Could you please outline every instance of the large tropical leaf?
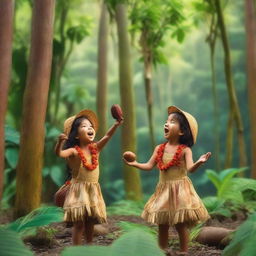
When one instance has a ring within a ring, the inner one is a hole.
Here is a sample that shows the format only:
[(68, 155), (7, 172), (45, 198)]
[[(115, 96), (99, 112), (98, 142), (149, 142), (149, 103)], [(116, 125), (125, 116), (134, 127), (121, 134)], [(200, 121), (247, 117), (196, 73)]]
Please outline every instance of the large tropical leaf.
[(144, 231), (137, 229), (123, 235), (119, 238), (110, 246), (95, 246), (85, 247), (87, 246), (71, 247), (67, 248), (62, 252), (61, 256), (82, 256), (86, 255), (95, 256), (121, 256), (119, 255), (126, 256), (134, 255), (139, 256), (147, 256), (151, 255), (158, 256), (164, 256), (164, 254), (158, 246), (157, 242), (154, 236)]
[(34, 254), (26, 247), (17, 233), (13, 231), (5, 229), (6, 228), (0, 228), (0, 255), (5, 256), (29, 256)]
[(256, 255), (255, 241), (256, 233), (256, 213), (254, 213), (241, 225), (235, 233), (233, 238), (231, 242), (225, 249), (223, 252), (222, 256), (237, 256), (235, 255), (243, 256)]
[(158, 256), (163, 256), (164, 254), (160, 248), (159, 247), (155, 238), (151, 235), (138, 229), (131, 232), (125, 234), (115, 241), (112, 246), (111, 251), (113, 256), (120, 256), (118, 255), (127, 256), (133, 255), (140, 256), (147, 256), (151, 255)]

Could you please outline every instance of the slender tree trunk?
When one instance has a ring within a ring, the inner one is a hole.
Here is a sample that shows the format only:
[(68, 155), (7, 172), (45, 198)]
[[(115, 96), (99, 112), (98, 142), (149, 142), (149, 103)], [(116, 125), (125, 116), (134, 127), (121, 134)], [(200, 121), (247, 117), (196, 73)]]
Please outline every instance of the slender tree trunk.
[(245, 0), (245, 22), (246, 34), (247, 64), (248, 86), (248, 91), (249, 113), (250, 117), (251, 135), (251, 177), (256, 179), (256, 159), (255, 155), (256, 149), (256, 107), (255, 103), (256, 95), (256, 17), (255, 8), (253, 0)]
[(219, 172), (221, 168), (220, 165), (220, 156), (219, 158), (220, 152), (220, 136), (219, 127), (220, 123), (219, 118), (218, 99), (216, 87), (216, 79), (215, 58), (215, 51), (217, 35), (217, 25), (215, 19), (215, 15), (212, 15), (212, 19), (211, 24), (209, 36), (208, 41), (209, 39), (210, 53), (211, 72), (212, 86), (213, 103), (214, 113), (214, 130), (215, 138), (214, 149), (215, 169)]
[[(117, 4), (115, 12), (116, 12), (116, 18), (118, 34), (119, 61), (119, 78), (121, 99), (121, 103), (124, 114), (124, 121), (122, 128), (122, 153), (129, 150), (135, 152), (136, 152), (136, 137), (135, 128), (136, 130), (135, 113), (134, 98), (132, 84), (131, 58), (130, 51), (130, 43), (128, 38), (127, 17), (127, 12), (125, 4)], [(138, 200), (142, 198), (142, 195), (140, 177), (138, 171), (134, 168), (124, 164), (124, 175), (125, 187), (127, 199)]]
[(100, 20), (98, 38), (98, 62), (97, 85), (97, 113), (99, 120), (100, 125), (99, 129), (97, 133), (100, 138), (105, 135), (105, 133), (107, 129), (107, 70), (108, 36), (108, 16), (107, 7), (105, 3), (103, 3), (102, 6)]
[(1, 55), (0, 62), (0, 121), (0, 202), (2, 198), (3, 187), (4, 181), (3, 179), (4, 175), (4, 158), (5, 138), (4, 131), (5, 117), (7, 106), (8, 91), (10, 80), (11, 67), (12, 55), (12, 40), (13, 24), (14, 2), (13, 0), (1, 0), (0, 3), (0, 57)]
[(24, 97), (22, 125), (21, 134), (20, 151), (17, 169), (17, 176), (16, 199), (15, 206), (16, 216), (21, 216), (26, 214), (40, 205), (42, 176), (41, 177), (42, 165), (42, 161), (44, 145), (44, 127), (47, 104), (47, 99), (49, 87), (51, 66), (54, 11), (55, 0), (35, 0), (33, 8), (32, 25), (31, 46), (27, 82)]
[(228, 92), (229, 98), (230, 111), (234, 113), (234, 119), (237, 129), (238, 134), (237, 136), (238, 140), (239, 158), (239, 165), (242, 166), (246, 166), (247, 164), (247, 159), (245, 146), (244, 135), (244, 130), (240, 111), (237, 99), (235, 88), (233, 82), (231, 66), (231, 63), (230, 48), (228, 39), (222, 10), (220, 2), (220, 0), (215, 0), (216, 9), (218, 18), (218, 24), (221, 34), (221, 38), (223, 46), (225, 56), (224, 57), (225, 72), (227, 88)]
[(149, 55), (147, 59), (145, 59), (146, 57), (144, 55), (144, 79), (146, 96), (147, 108), (148, 117), (149, 127), (149, 131), (151, 144), (152, 150), (154, 149), (155, 145), (154, 133), (153, 116), (153, 102), (152, 83), (152, 59)]

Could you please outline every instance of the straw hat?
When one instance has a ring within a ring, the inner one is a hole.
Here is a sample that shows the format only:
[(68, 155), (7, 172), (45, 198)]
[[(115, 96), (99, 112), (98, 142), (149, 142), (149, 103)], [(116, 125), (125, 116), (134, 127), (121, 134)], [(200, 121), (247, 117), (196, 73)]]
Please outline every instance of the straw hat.
[(180, 109), (175, 106), (171, 106), (169, 107), (168, 108), (168, 115), (170, 115), (172, 113), (177, 112), (183, 114), (187, 120), (189, 124), (190, 129), (192, 134), (194, 144), (195, 144), (198, 132), (198, 125), (196, 119), (190, 114)]
[(87, 118), (92, 124), (95, 131), (96, 133), (98, 129), (98, 120), (96, 114), (92, 111), (88, 109), (84, 109), (77, 114), (73, 116), (72, 116), (65, 120), (64, 125), (64, 132), (68, 137), (71, 130), (72, 125), (75, 119), (83, 116)]

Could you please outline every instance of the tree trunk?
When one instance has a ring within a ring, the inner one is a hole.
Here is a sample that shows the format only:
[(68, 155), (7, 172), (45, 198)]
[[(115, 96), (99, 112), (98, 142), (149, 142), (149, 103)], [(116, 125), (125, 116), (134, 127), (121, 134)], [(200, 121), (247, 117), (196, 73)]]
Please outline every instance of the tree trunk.
[(230, 48), (228, 39), (222, 10), (220, 2), (220, 0), (215, 0), (216, 10), (218, 18), (218, 24), (221, 34), (221, 38), (223, 46), (224, 52), (224, 58), (225, 72), (227, 88), (229, 99), (230, 112), (232, 112), (233, 110), (234, 115), (234, 119), (236, 126), (238, 134), (237, 136), (238, 140), (239, 158), (239, 165), (242, 167), (247, 165), (247, 159), (245, 146), (244, 135), (244, 130), (240, 111), (237, 99), (235, 88), (233, 82), (231, 66), (231, 63)]
[(108, 36), (108, 16), (107, 7), (105, 3), (103, 3), (101, 12), (99, 28), (98, 39), (98, 61), (97, 84), (97, 113), (100, 125), (99, 129), (97, 133), (97, 136), (101, 137), (105, 135), (107, 128), (107, 70)]
[(256, 149), (256, 109), (255, 105), (256, 93), (256, 19), (255, 8), (253, 0), (245, 0), (245, 24), (246, 32), (247, 64), (248, 86), (248, 91), (249, 113), (250, 117), (251, 137), (251, 177), (256, 179), (256, 159), (255, 155)]
[(42, 176), (41, 177), (42, 168), (42, 161), (44, 145), (44, 127), (47, 104), (47, 99), (49, 87), (51, 66), (52, 54), (53, 23), (54, 15), (54, 9), (55, 1), (51, 0), (35, 0), (33, 8), (32, 23), (31, 48), (30, 53), (28, 74), (24, 98), (20, 148), (20, 152), (17, 169), (17, 182), (16, 193), (15, 212), (17, 217), (28, 213), (40, 205)]
[(3, 179), (4, 175), (4, 158), (5, 138), (4, 131), (5, 117), (7, 106), (8, 91), (10, 80), (11, 67), (12, 55), (12, 43), (13, 21), (13, 16), (14, 4), (13, 0), (1, 0), (0, 3), (0, 52), (1, 56), (0, 61), (0, 117), (0, 202), (2, 198), (3, 187), (4, 181)]
[(149, 127), (149, 132), (152, 150), (154, 150), (155, 144), (154, 134), (153, 115), (153, 102), (152, 83), (152, 59), (149, 55), (147, 59), (145, 59), (146, 57), (144, 55), (144, 76), (145, 90), (146, 96), (147, 108)]
[[(213, 100), (214, 116), (214, 130), (215, 138), (214, 149), (215, 169), (219, 172), (221, 168), (220, 165), (220, 156), (219, 158), (220, 152), (220, 136), (219, 127), (220, 123), (219, 118), (218, 99), (216, 87), (216, 79), (215, 58), (215, 51), (217, 35), (217, 26), (215, 18), (215, 14), (212, 14), (212, 18), (211, 22), (210, 31), (208, 38), (210, 49), (210, 57), (211, 69), (212, 89)], [(231, 148), (232, 150), (232, 145)]]
[[(130, 51), (130, 44), (128, 36), (127, 19), (127, 12), (125, 4), (117, 4), (115, 9), (118, 35), (119, 61), (119, 77), (121, 100), (121, 104), (123, 111), (125, 121), (122, 127), (122, 152), (129, 151), (136, 152), (136, 135), (135, 131), (136, 127), (135, 114), (134, 98), (132, 84), (131, 58)], [(140, 200), (142, 196), (140, 177), (138, 171), (134, 168), (124, 164), (123, 171), (124, 169), (124, 178), (126, 194), (127, 199)]]

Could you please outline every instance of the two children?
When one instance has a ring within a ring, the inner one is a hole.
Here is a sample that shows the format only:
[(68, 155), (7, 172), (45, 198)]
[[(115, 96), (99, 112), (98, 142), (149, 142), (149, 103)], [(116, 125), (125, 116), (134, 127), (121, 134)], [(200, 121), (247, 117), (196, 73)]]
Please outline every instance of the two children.
[[(143, 170), (151, 170), (156, 164), (160, 171), (160, 178), (155, 192), (151, 197), (145, 206), (142, 216), (146, 221), (159, 225), (159, 246), (164, 249), (168, 247), (168, 230), (170, 225), (174, 226), (179, 234), (181, 251), (187, 253), (189, 238), (188, 228), (201, 221), (205, 221), (209, 216), (202, 202), (195, 191), (190, 179), (186, 176), (188, 172), (193, 172), (201, 165), (207, 161), (211, 154), (210, 152), (203, 155), (194, 163), (192, 157), (192, 152), (190, 148), (196, 141), (198, 128), (197, 123), (194, 117), (188, 113), (174, 106), (168, 107), (168, 118), (164, 126), (164, 136), (167, 142), (157, 146), (154, 151), (152, 156), (147, 163), (139, 163), (135, 160), (130, 162), (124, 159), (127, 164)], [(65, 134), (60, 135), (56, 148), (57, 155), (66, 159), (72, 171), (71, 187), (65, 199), (64, 208), (65, 215), (63, 220), (73, 222), (74, 226), (73, 239), (73, 244), (81, 244), (82, 235), (85, 230), (86, 240), (89, 244), (92, 240), (93, 230), (93, 224), (106, 222), (106, 215), (105, 206), (98, 181), (99, 174), (98, 163), (98, 159), (99, 153), (121, 123), (117, 121), (100, 141), (95, 143), (94, 139), (98, 126), (98, 122), (95, 114), (89, 110), (83, 110), (76, 115), (66, 120), (64, 124), (64, 130)]]

